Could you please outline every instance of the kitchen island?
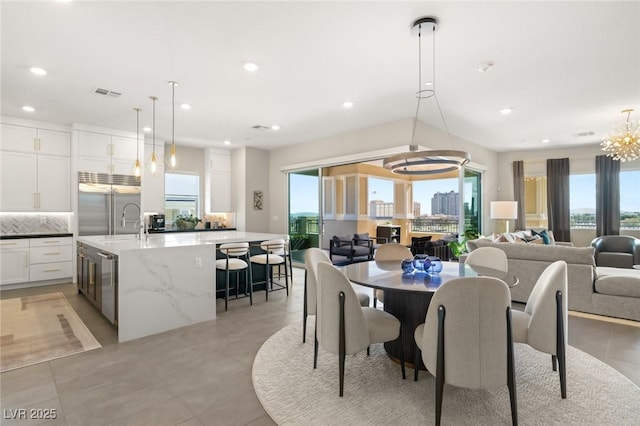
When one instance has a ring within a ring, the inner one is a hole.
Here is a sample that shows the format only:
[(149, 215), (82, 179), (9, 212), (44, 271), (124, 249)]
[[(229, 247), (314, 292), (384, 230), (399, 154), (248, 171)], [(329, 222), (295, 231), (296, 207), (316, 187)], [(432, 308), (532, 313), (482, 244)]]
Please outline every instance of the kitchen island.
[(117, 314), (118, 340), (122, 342), (209, 320), (216, 319), (216, 295), (215, 270), (216, 248), (218, 244), (237, 242), (258, 242), (273, 239), (287, 238), (285, 234), (272, 234), (235, 231), (206, 232), (154, 234), (138, 240), (136, 235), (92, 236), (78, 237), (76, 242), (99, 250), (106, 255), (117, 256), (116, 268), (117, 284)]

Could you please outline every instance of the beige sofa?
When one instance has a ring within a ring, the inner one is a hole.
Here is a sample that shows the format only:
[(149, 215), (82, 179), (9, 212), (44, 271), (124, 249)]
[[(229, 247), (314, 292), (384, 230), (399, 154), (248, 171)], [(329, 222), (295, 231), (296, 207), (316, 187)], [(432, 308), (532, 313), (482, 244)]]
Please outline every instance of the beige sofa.
[(558, 245), (545, 245), (518, 243), (494, 243), (487, 239), (479, 239), (466, 242), (469, 252), (479, 247), (495, 247), (504, 251), (508, 259), (509, 272), (519, 278), (519, 284), (511, 289), (512, 301), (526, 303), (531, 292), (538, 278), (546, 267), (555, 261), (562, 260), (567, 261), (568, 281), (568, 305), (571, 310), (629, 319), (640, 321), (640, 270), (620, 270), (616, 268), (595, 268), (594, 247), (570, 247)]

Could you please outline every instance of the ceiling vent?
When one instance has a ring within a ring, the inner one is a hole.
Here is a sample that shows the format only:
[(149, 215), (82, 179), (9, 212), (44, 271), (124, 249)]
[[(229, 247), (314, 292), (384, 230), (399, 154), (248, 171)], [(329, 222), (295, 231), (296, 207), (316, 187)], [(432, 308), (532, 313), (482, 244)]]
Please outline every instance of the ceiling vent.
[(592, 136), (595, 134), (593, 131), (585, 131), (587, 132), (582, 132), (574, 134), (573, 136), (577, 138), (581, 137)]
[(98, 89), (95, 89), (94, 93), (99, 95), (112, 97), (116, 98), (121, 96), (123, 94), (122, 93), (109, 90), (101, 88), (96, 88)]
[(270, 127), (262, 125), (255, 125), (251, 127), (256, 130), (269, 130), (270, 128)]

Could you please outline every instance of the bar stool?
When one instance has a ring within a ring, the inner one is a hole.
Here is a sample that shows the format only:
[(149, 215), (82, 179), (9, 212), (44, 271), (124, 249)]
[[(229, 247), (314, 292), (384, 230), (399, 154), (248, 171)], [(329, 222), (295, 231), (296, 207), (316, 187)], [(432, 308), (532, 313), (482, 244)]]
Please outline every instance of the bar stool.
[(247, 286), (249, 289), (250, 304), (252, 305), (252, 286), (251, 261), (249, 255), (249, 243), (245, 242), (241, 243), (230, 243), (219, 245), (219, 250), (226, 258), (216, 260), (215, 264), (217, 270), (222, 270), (226, 271), (225, 295), (225, 311), (229, 310), (228, 307), (230, 272), (236, 272), (236, 298), (238, 297), (239, 277), (239, 272), (245, 269), (245, 277), (246, 281), (245, 290), (245, 295)]
[[(292, 267), (291, 246), (291, 241), (288, 235), (285, 241), (284, 251), (275, 254), (285, 257), (288, 263), (288, 268), (285, 267), (285, 273), (288, 273), (292, 283), (293, 284), (293, 271)], [(282, 279), (282, 271), (281, 267), (285, 264), (278, 264), (278, 279)], [(293, 286), (292, 284), (291, 289), (293, 291)]]
[(251, 256), (249, 262), (265, 266), (265, 286), (266, 300), (268, 301), (269, 288), (273, 291), (274, 280), (273, 279), (273, 268), (283, 265), (285, 269), (285, 285), (276, 282), (275, 285), (281, 288), (278, 289), (286, 289), (287, 297), (289, 293), (289, 283), (287, 269), (287, 255), (285, 249), (285, 240), (281, 239), (269, 240), (261, 242), (259, 247), (264, 253)]

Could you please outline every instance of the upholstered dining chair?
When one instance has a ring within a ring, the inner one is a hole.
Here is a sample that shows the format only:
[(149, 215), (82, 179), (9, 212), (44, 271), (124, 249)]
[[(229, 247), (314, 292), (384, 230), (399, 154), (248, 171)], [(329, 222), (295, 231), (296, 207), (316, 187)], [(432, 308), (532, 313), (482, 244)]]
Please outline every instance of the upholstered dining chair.
[[(307, 317), (310, 315), (316, 315), (317, 307), (317, 263), (322, 262), (331, 263), (329, 256), (325, 252), (318, 248), (308, 248), (305, 253), (305, 274), (304, 285), (303, 308), (303, 343), (306, 343), (306, 333)], [(370, 298), (366, 293), (358, 292), (356, 293), (360, 306), (369, 306)]]
[[(470, 252), (465, 259), (464, 263), (480, 274), (487, 276), (492, 276), (501, 279), (507, 276), (508, 268), (508, 264), (507, 257), (504, 251), (494, 247), (480, 247)], [(483, 269), (488, 269), (487, 273), (482, 273)]]
[(566, 399), (566, 360), (568, 309), (567, 295), (568, 289), (567, 266), (566, 261), (556, 261), (547, 267), (539, 277), (529, 297), (524, 312), (513, 310), (513, 334), (515, 343), (525, 343), (537, 350), (552, 355), (552, 369), (556, 372), (556, 359), (558, 364), (561, 397)]
[(427, 312), (425, 322), (416, 328), (414, 335), (417, 346), (414, 362), (414, 380), (418, 380), (418, 370), (420, 363), (420, 354), (427, 369), (436, 377), (436, 408), (435, 412), (436, 426), (441, 423), (443, 390), (445, 383), (458, 387), (477, 389), (493, 388), (508, 385), (513, 425), (517, 425), (517, 405), (514, 360), (514, 347), (512, 338), (511, 321), (510, 293), (507, 285), (501, 280), (491, 277), (467, 277), (452, 280), (445, 283), (434, 294)]
[[(261, 242), (259, 247), (264, 252), (261, 254), (257, 254), (250, 257), (251, 264), (252, 263), (264, 265), (265, 271), (265, 288), (266, 298), (267, 302), (270, 290), (273, 289), (274, 282), (273, 275), (273, 271), (274, 267), (278, 267), (282, 264), (287, 271), (287, 257), (285, 253), (285, 248), (286, 244), (284, 239), (276, 239)], [(283, 286), (280, 284), (276, 283), (277, 286), (286, 289), (287, 297), (289, 293), (289, 280), (288, 274), (285, 274), (285, 285)]]
[[(374, 260), (385, 261), (397, 260), (398, 262), (404, 259), (412, 259), (413, 255), (410, 249), (398, 243), (386, 243), (388, 244), (383, 244), (376, 250)], [(374, 291), (373, 307), (377, 307), (377, 301), (379, 300), (384, 304), (384, 291), (379, 289)]]
[(219, 250), (226, 258), (216, 260), (215, 265), (217, 270), (223, 270), (226, 272), (225, 295), (225, 311), (228, 311), (228, 304), (230, 285), (230, 275), (232, 272), (236, 273), (236, 285), (235, 289), (237, 298), (239, 283), (239, 272), (244, 270), (246, 275), (246, 286), (249, 290), (250, 303), (252, 306), (252, 290), (251, 267), (249, 257), (249, 243), (244, 242), (240, 243), (233, 243), (223, 244), (219, 246)]
[[(338, 354), (339, 384), (339, 396), (343, 397), (345, 360), (346, 356), (360, 352), (368, 348), (372, 344), (402, 339), (401, 324), (397, 318), (386, 312), (375, 308), (361, 307), (359, 303), (355, 292), (349, 280), (343, 273), (330, 263), (320, 262), (318, 266), (318, 301), (317, 324), (317, 341), (320, 346), (331, 353)], [(405, 377), (404, 352), (401, 352), (401, 368), (403, 380)], [(317, 350), (314, 354), (314, 369), (317, 365)]]

